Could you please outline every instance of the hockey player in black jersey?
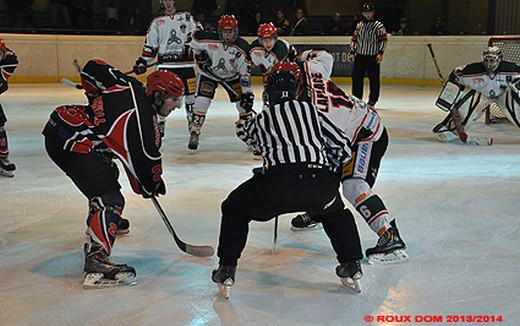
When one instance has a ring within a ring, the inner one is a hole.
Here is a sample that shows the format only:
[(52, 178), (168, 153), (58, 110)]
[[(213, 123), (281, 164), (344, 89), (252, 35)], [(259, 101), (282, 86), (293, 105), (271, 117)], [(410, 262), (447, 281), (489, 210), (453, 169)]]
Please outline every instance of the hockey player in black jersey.
[(88, 99), (89, 105), (64, 105), (55, 109), (44, 129), (46, 151), (52, 160), (74, 183), (89, 201), (88, 225), (89, 241), (85, 244), (84, 287), (101, 287), (135, 283), (135, 269), (129, 265), (112, 263), (109, 258), (118, 230), (121, 225), (121, 216), (125, 203), (118, 181), (119, 171), (112, 159), (119, 159), (124, 167), (134, 192), (146, 198), (166, 193), (166, 189), (162, 177), (162, 165), (160, 151), (161, 141), (156, 114), (166, 116), (174, 109), (179, 107), (184, 90), (183, 82), (173, 72), (157, 71), (148, 76), (146, 88), (137, 80), (125, 75), (115, 68), (100, 60), (90, 60), (81, 71), (81, 82)]
[[(15, 70), (18, 64), (18, 62), (16, 54), (6, 46), (5, 42), (0, 37), (0, 95), (7, 91), (8, 87), (8, 79)], [(9, 154), (8, 141), (5, 126), (7, 119), (1, 104), (0, 105), (0, 175), (13, 178), (16, 167), (14, 163), (10, 162), (8, 158)]]

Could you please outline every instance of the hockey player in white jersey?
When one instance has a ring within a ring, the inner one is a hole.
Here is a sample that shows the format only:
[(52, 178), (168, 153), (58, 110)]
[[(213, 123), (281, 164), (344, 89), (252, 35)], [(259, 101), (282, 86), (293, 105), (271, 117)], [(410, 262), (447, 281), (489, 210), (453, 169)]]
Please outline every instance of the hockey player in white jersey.
[[(152, 21), (146, 36), (143, 50), (141, 55), (137, 60), (133, 68), (134, 72), (139, 75), (144, 74), (154, 58), (158, 58), (157, 70), (165, 70), (172, 71), (182, 79), (184, 83), (185, 95), (185, 106), (189, 130), (192, 108), (194, 102), (195, 84), (196, 80), (195, 67), (195, 62), (193, 58), (193, 54), (189, 46), (193, 32), (201, 28), (189, 11), (176, 11), (175, 0), (161, 0), (161, 4), (164, 9), (164, 14), (159, 16)], [(165, 121), (164, 117), (158, 116), (159, 125), (162, 137), (164, 135)]]
[[(373, 231), (377, 233), (380, 237), (375, 247), (365, 250), (370, 262), (381, 262), (386, 263), (402, 261), (408, 257), (405, 251), (406, 246), (400, 236), (395, 219), (389, 212), (380, 196), (373, 192), (372, 188), (375, 182), (380, 164), (388, 146), (388, 134), (378, 113), (372, 109), (363, 101), (345, 93), (331, 81), (333, 58), (331, 54), (324, 50), (307, 50), (302, 53), (299, 66), (293, 63), (282, 65), (275, 65), (272, 69), (290, 69), (301, 76), (301, 97), (310, 102), (329, 117), (335, 124), (343, 130), (351, 141), (353, 159), (343, 167), (342, 176), (342, 193), (361, 215)], [(293, 231), (303, 230), (315, 227), (316, 223), (308, 213), (304, 213), (295, 217), (291, 222)]]
[[(502, 112), (515, 126), (520, 127), (520, 99), (518, 91), (520, 87), (520, 66), (511, 62), (504, 61), (502, 52), (497, 46), (487, 48), (483, 53), (482, 61), (458, 67), (453, 70), (440, 95), (436, 102), (437, 106), (446, 111), (450, 111), (449, 115), (441, 122), (434, 127), (433, 131), (437, 136), (439, 140), (444, 142), (461, 141), (465, 143), (476, 144), (486, 143), (491, 144), (492, 139), (484, 139), (468, 136), (467, 132), (471, 127), (483, 114), (488, 106), (494, 103), (500, 108)], [(458, 131), (453, 118), (453, 110), (458, 110), (463, 130)]]
[(272, 22), (260, 24), (257, 32), (258, 38), (251, 44), (250, 55), (253, 65), (258, 67), (264, 76), (268, 74), (274, 64), (293, 61), (297, 54), (297, 52), (293, 46), (283, 39), (278, 38), (277, 29)]
[(194, 33), (191, 43), (199, 69), (199, 74), (197, 79), (195, 103), (193, 107), (192, 121), (188, 148), (195, 151), (198, 147), (200, 133), (205, 120), (208, 109), (214, 97), (217, 86), (222, 85), (228, 94), (231, 103), (235, 103), (240, 115), (239, 119), (246, 120), (248, 116), (252, 116), (252, 111), (254, 100), (254, 95), (250, 79), (251, 62), (249, 58), (249, 43), (238, 35), (238, 22), (233, 15), (222, 15), (218, 22), (218, 33), (199, 31)]

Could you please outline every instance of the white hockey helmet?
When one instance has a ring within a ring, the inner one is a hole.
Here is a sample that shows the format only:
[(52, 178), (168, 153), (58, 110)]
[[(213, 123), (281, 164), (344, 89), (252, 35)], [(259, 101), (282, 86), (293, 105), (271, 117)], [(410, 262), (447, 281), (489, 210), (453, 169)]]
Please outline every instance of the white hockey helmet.
[(503, 54), (501, 50), (496, 46), (491, 46), (484, 50), (482, 57), (483, 65), (485, 66), (489, 73), (494, 73), (503, 59)]

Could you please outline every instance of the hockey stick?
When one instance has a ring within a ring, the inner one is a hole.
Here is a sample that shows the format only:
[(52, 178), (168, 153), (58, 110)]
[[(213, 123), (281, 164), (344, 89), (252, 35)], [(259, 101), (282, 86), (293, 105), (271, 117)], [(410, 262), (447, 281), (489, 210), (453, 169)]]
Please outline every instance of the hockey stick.
[(175, 242), (180, 250), (191, 255), (199, 257), (208, 257), (214, 255), (214, 248), (210, 246), (201, 246), (191, 245), (184, 242), (178, 237), (166, 214), (160, 205), (156, 197), (151, 197), (152, 200), (155, 207), (168, 230), (173, 237)]
[(279, 218), (277, 215), (275, 218), (273, 242), (273, 246), (270, 253), (272, 254), (270, 255), (274, 255), (276, 250), (277, 241), (278, 235), (278, 222)]
[[(452, 115), (455, 126), (455, 128), (460, 139), (463, 143), (467, 143), (468, 137), (467, 133), (464, 131), (464, 127), (462, 123), (460, 115), (457, 108), (453, 107), (451, 110)], [(427, 44), (427, 45), (435, 67), (438, 75), (440, 79), (444, 84), (446, 81), (441, 72), (434, 53), (431, 42)]]

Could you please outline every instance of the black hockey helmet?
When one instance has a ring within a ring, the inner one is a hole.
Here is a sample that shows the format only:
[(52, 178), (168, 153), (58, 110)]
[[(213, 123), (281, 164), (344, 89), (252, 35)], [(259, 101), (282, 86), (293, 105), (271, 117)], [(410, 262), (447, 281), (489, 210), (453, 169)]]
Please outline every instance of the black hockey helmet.
[(293, 72), (289, 70), (273, 70), (268, 74), (265, 86), (265, 91), (267, 95), (269, 103), (276, 103), (281, 101), (285, 99), (295, 99), (297, 95), (298, 85), (297, 78)]
[(375, 11), (375, 9), (374, 5), (370, 2), (364, 2), (361, 7), (361, 12), (366, 12)]

